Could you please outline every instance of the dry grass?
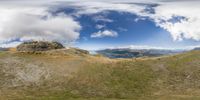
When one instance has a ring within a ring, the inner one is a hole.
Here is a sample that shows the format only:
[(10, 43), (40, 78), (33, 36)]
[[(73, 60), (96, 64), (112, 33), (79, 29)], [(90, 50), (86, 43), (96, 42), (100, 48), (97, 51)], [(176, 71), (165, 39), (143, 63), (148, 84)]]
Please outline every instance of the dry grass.
[(99, 56), (81, 55), (70, 55), (64, 56), (60, 55), (32, 54), (27, 54), (4, 52), (0, 52), (0, 99), (4, 100), (71, 100), (118, 100), (122, 99), (133, 100), (200, 100), (200, 84), (199, 86), (200, 80), (200, 51), (193, 51), (192, 52), (181, 54), (164, 57), (149, 58), (127, 59), (111, 59)]

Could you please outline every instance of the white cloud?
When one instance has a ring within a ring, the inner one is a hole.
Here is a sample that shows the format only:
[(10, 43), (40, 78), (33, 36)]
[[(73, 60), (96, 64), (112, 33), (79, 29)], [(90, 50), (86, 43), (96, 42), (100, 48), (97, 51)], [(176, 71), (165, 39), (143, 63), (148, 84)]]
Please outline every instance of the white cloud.
[(92, 38), (96, 38), (109, 37), (117, 37), (118, 35), (118, 33), (112, 30), (103, 30), (105, 31), (100, 31), (92, 34), (91, 37)]
[[(148, 16), (154, 20), (158, 26), (170, 32), (174, 40), (191, 39), (199, 41), (200, 39), (200, 13), (200, 9), (199, 5), (200, 3), (199, 1), (195, 1), (189, 2), (190, 1), (187, 1), (183, 2), (173, 2), (163, 3), (159, 6), (155, 8), (155, 14), (151, 15)], [(176, 22), (169, 21), (175, 17), (176, 16), (180, 16), (185, 18), (180, 20)]]
[(113, 22), (113, 20), (106, 18), (103, 16), (96, 16), (92, 18), (94, 19), (93, 20), (97, 21), (96, 22), (100, 21), (105, 22), (109, 22), (109, 23)]
[(106, 11), (113, 11), (126, 12), (130, 12), (136, 14), (140, 14), (144, 11), (145, 7), (143, 6), (131, 3), (132, 4), (127, 3), (111, 2), (107, 2), (93, 1), (90, 1), (86, 2), (82, 2), (80, 3), (76, 2), (65, 4), (62, 5), (70, 6), (74, 6), (78, 8), (82, 8), (80, 10), (76, 12), (76, 14), (77, 16), (85, 14), (87, 15), (90, 14), (94, 14)]
[[(170, 1), (164, 0), (144, 0), (140, 1), (132, 0), (112, 0), (108, 2), (102, 2), (102, 0), (96, 0), (92, 2), (89, 0), (91, 2), (75, 3), (72, 5), (76, 6), (81, 7), (81, 10), (76, 13), (77, 15), (86, 14), (93, 14), (101, 12), (110, 11), (115, 10), (113, 11), (123, 12), (127, 12), (135, 14), (139, 16), (141, 16), (141, 18), (136, 19), (136, 21), (140, 20), (144, 20), (144, 17), (147, 17), (151, 19), (155, 22), (157, 26), (162, 28), (170, 32), (171, 35), (174, 40), (192, 39), (195, 40), (200, 41), (200, 13), (200, 6), (199, 8), (200, 1), (196, 0), (189, 0), (191, 1), (185, 0), (168, 0)], [(130, 2), (145, 3), (150, 4), (154, 3), (159, 5), (153, 8), (154, 11), (155, 9), (155, 13), (150, 13), (147, 11), (145, 11), (147, 5), (139, 5), (134, 3), (130, 3)], [(180, 19), (180, 20), (176, 22), (171, 21), (169, 20), (173, 20), (173, 17), (178, 17), (177, 16), (186, 18), (184, 19)], [(104, 19), (106, 19), (105, 16)]]
[[(38, 40), (55, 40), (60, 42), (65, 43), (76, 41), (79, 37), (79, 31), (81, 27), (77, 21), (73, 20), (73, 18), (65, 15), (53, 16), (47, 11), (49, 6), (55, 6), (53, 2), (58, 1), (65, 1), (65, 0), (43, 0), (42, 3), (38, 0), (33, 2), (28, 2), (24, 0), (20, 2), (11, 0), (4, 0), (4, 2), (0, 1), (0, 45), (5, 42), (12, 40), (18, 39), (22, 41), (35, 39)], [(200, 1), (196, 0), (170, 0), (170, 2), (166, 0), (144, 0), (140, 1), (136, 0), (112, 0), (108, 2), (103, 2), (106, 0), (83, 0), (86, 2), (82, 2), (79, 0), (67, 3), (61, 3), (67, 6), (73, 5), (71, 7), (82, 8), (76, 12), (76, 15), (89, 14), (95, 14), (101, 12), (110, 11), (127, 12), (135, 14), (142, 18), (147, 17), (151, 18), (155, 22), (157, 26), (169, 31), (172, 36), (174, 40), (191, 39), (195, 40), (200, 41), (200, 9), (199, 5)], [(110, 30), (106, 30), (104, 31), (100, 31), (91, 35), (91, 37), (104, 37), (106, 36), (115, 37), (119, 34), (117, 32)], [(160, 5), (154, 7), (155, 13), (151, 14), (145, 11), (146, 7), (145, 5), (140, 5), (129, 2), (156, 3)], [(109, 19), (104, 16), (93, 18), (98, 21), (113, 22), (113, 20)], [(175, 16), (180, 16), (186, 18), (176, 22), (169, 21)], [(100, 29), (104, 26), (95, 26)], [(49, 1), (46, 5), (45, 1)], [(46, 16), (46, 18), (42, 17)], [(73, 0), (66, 0), (69, 1)]]
[(101, 24), (97, 25), (96, 26), (97, 29), (101, 29), (107, 27), (104, 25), (99, 25)]
[(68, 44), (75, 41), (79, 38), (79, 31), (81, 27), (78, 22), (74, 21), (73, 18), (63, 14), (61, 14), (57, 16), (53, 16), (48, 12), (47, 11), (48, 8), (42, 7), (16, 7), (12, 8), (0, 7), (0, 34), (0, 46), (4, 46), (7, 42), (15, 40), (25, 41), (34, 40), (35, 40), (58, 41), (64, 44)]
[(13, 41), (15, 42), (12, 42), (1, 44), (0, 49), (1, 47), (6, 48), (11, 47), (15, 47), (20, 44), (22, 43), (18, 41)]

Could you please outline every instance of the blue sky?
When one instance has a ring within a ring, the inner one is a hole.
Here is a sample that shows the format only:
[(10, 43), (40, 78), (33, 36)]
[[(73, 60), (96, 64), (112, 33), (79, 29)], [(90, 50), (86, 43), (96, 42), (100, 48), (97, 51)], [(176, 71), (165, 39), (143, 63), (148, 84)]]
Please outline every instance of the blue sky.
[[(90, 15), (82, 15), (78, 17), (74, 16), (75, 19), (78, 20), (83, 28), (80, 32), (80, 38), (75, 45), (76, 46), (81, 48), (90, 49), (94, 49), (92, 48), (99, 49), (113, 47), (127, 46), (130, 45), (143, 45), (155, 47), (172, 48), (181, 48), (185, 46), (198, 45), (200, 42), (190, 39), (185, 39), (181, 41), (174, 41), (172, 37), (169, 32), (157, 26), (156, 25), (151, 19), (147, 18), (141, 18), (141, 16), (126, 12), (110, 11), (104, 11), (102, 12)], [(96, 38), (91, 38), (91, 34), (99, 31), (99, 30), (103, 31), (104, 30), (113, 30), (117, 32), (118, 36), (116, 37), (108, 36)], [(65, 8), (60, 11), (61, 12), (65, 12), (66, 14), (70, 14), (76, 11), (74, 10), (72, 6), (71, 8)], [(170, 21), (174, 23), (179, 21), (182, 17), (174, 17), (174, 18), (170, 20)], [(100, 20), (97, 21), (93, 18), (98, 18), (95, 16), (99, 16), (112, 21)], [(153, 9), (149, 8), (150, 9), (146, 9), (151, 13), (154, 13)], [(103, 28), (99, 29), (95, 26), (102, 25)], [(148, 5), (150, 7), (155, 6), (157, 5)]]
[[(132, 45), (137, 46), (162, 47), (160, 48), (185, 48), (195, 46), (199, 46), (200, 42), (200, 30), (195, 27), (200, 26), (196, 23), (200, 21), (200, 15), (194, 15), (195, 11), (191, 12), (190, 9), (194, 9), (196, 7), (196, 12), (200, 11), (200, 8), (196, 5), (188, 7), (193, 4), (197, 4), (197, 1), (185, 2), (187, 1), (179, 1), (173, 0), (169, 2), (156, 0), (152, 0), (151, 3), (143, 1), (144, 2), (137, 2), (137, 3), (128, 1), (124, 3), (125, 2), (111, 2), (95, 1), (91, 2), (89, 1), (85, 2), (75, 1), (76, 2), (68, 1), (61, 1), (57, 2), (53, 0), (45, 5), (37, 3), (32, 5), (29, 1), (28, 3), (27, 10), (20, 10), (24, 7), (17, 7), (25, 4), (21, 2), (13, 3), (14, 5), (7, 4), (0, 8), (0, 12), (4, 13), (0, 15), (1, 19), (5, 17), (5, 21), (0, 19), (0, 22), (10, 22), (14, 24), (10, 25), (10, 24), (2, 25), (0, 23), (0, 45), (3, 47), (10, 46), (14, 46), (20, 43), (25, 41), (36, 40), (59, 41), (67, 46), (73, 46), (85, 49), (100, 49), (114, 47), (127, 47)], [(18, 10), (4, 10), (10, 7), (16, 7)], [(33, 25), (28, 27), (26, 24), (30, 24), (34, 19)], [(14, 31), (9, 31), (10, 28)], [(180, 8), (182, 9), (175, 9)]]

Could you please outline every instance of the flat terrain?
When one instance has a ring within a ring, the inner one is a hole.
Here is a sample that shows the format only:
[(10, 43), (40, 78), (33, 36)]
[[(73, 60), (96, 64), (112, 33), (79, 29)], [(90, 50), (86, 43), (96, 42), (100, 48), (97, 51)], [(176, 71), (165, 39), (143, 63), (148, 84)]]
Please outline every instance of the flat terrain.
[(4, 52), (0, 52), (0, 100), (89, 100), (158, 100), (200, 100), (200, 51), (193, 51), (177, 55), (149, 58), (125, 59), (111, 59), (99, 56), (83, 55), (67, 55), (29, 54), (13, 52)]

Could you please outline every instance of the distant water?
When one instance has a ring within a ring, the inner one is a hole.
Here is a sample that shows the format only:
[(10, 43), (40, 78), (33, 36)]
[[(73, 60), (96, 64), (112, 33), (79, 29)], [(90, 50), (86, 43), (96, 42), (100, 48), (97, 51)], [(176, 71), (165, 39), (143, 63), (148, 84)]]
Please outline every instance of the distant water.
[(95, 51), (92, 50), (88, 52), (91, 54), (92, 55), (99, 54)]
[(180, 50), (181, 51), (177, 50), (169, 50), (153, 49), (139, 49), (141, 50), (135, 49), (107, 49), (103, 50), (97, 51), (94, 53), (99, 54), (100, 54), (110, 58), (128, 58), (143, 57), (155, 57), (159, 56), (168, 55), (180, 53), (184, 52), (186, 51)]

